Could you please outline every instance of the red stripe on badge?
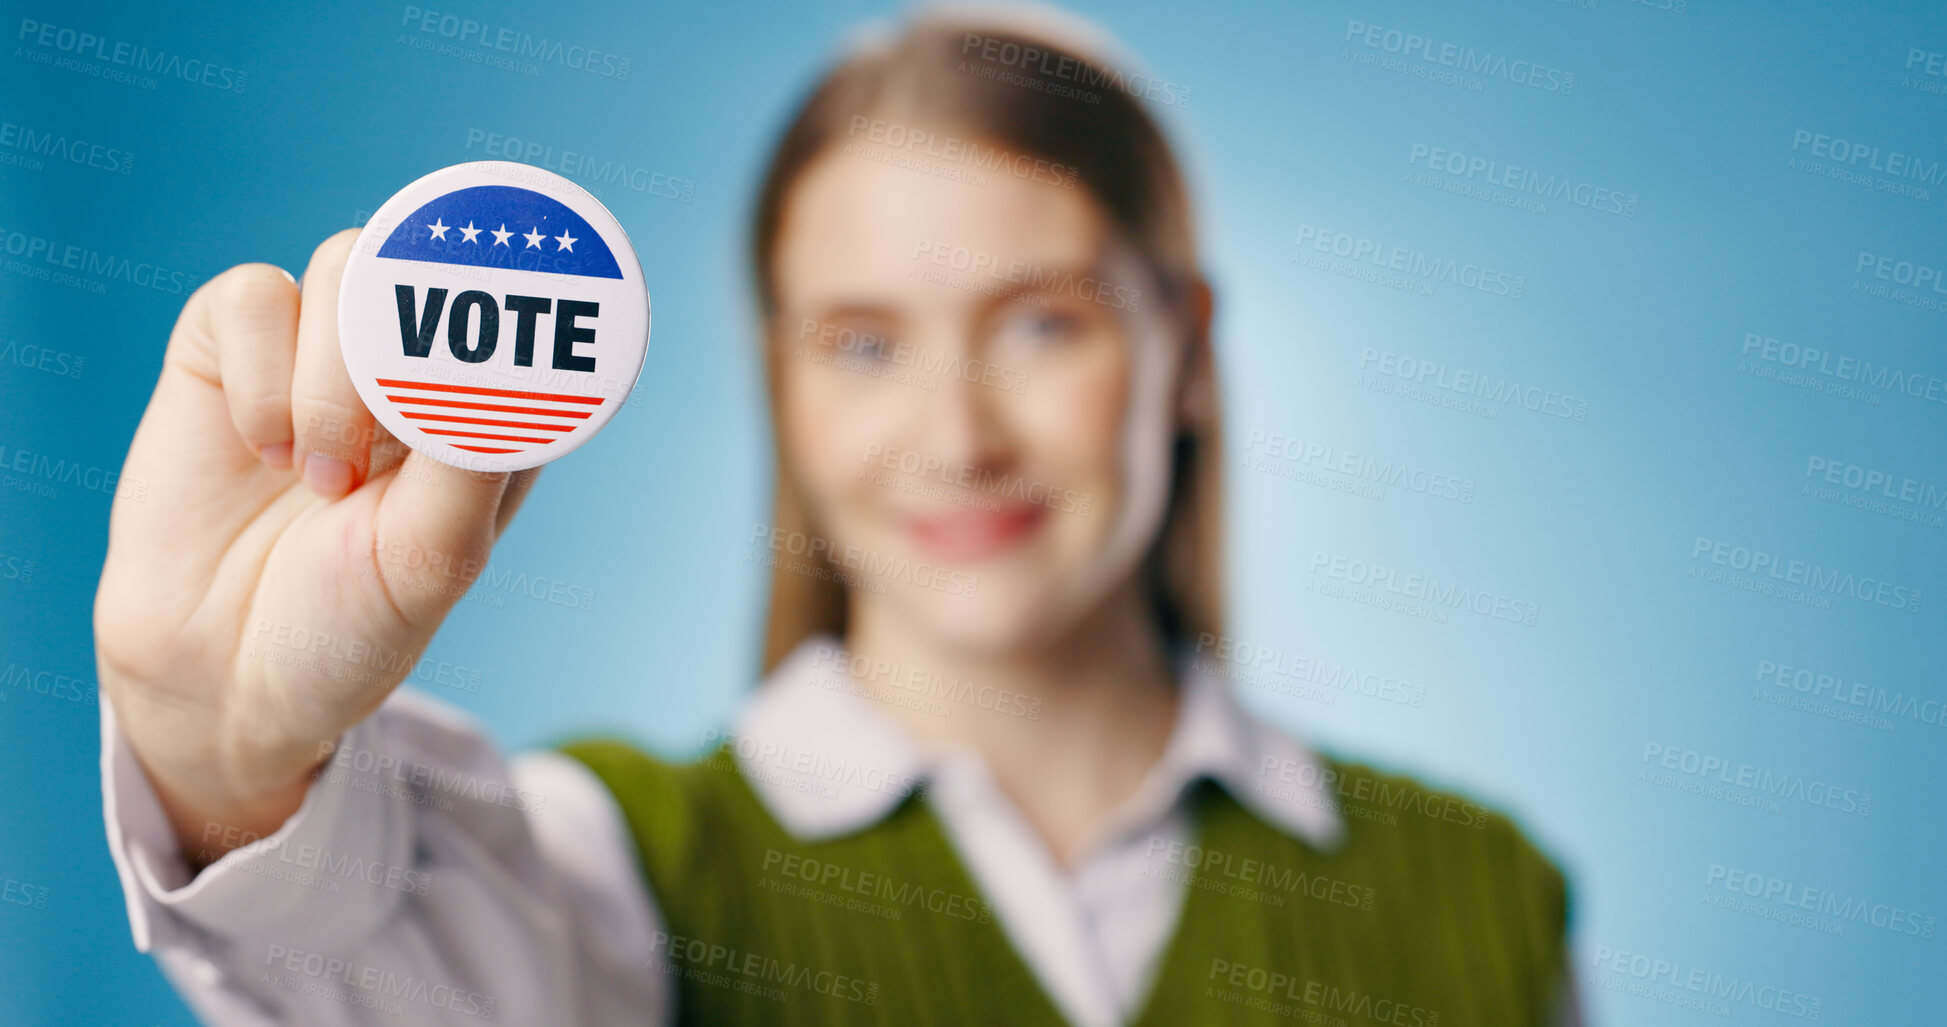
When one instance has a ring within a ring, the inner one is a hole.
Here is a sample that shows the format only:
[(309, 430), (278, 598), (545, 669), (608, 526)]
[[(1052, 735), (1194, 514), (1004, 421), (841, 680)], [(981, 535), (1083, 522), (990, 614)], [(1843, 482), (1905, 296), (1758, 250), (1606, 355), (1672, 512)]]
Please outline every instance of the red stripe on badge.
[[(401, 416), (412, 421), (425, 435), (436, 436), (452, 448), (479, 453), (500, 454), (524, 452), (531, 445), (545, 446), (571, 434), (592, 416), (593, 409), (605, 403), (607, 398), (383, 378), (377, 378), (376, 383), (392, 391), (383, 394)], [(461, 438), (527, 444), (507, 447), (466, 444), (454, 440)], [(553, 436), (520, 435), (478, 430), (482, 428), (561, 433)], [(471, 415), (515, 415), (524, 419)], [(489, 400), (517, 400), (521, 405)]]
[(446, 407), (473, 410), (546, 415), (582, 419), (591, 417), (593, 413), (589, 411), (484, 403), (462, 400), (455, 400), (387, 394), (386, 398), (396, 403), (409, 403), (421, 406)]

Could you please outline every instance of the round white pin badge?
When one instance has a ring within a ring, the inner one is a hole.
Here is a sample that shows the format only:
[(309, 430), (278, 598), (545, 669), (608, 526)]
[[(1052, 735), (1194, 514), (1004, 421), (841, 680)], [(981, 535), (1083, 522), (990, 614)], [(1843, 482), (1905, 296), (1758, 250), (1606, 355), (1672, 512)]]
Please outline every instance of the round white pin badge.
[(557, 459), (585, 443), (610, 420), (632, 391), (644, 362), (650, 326), (649, 296), (635, 253), (616, 219), (594, 196), (559, 175), (519, 163), (488, 161), (451, 166), (415, 180), (384, 203), (366, 224), (344, 269), (339, 300), (339, 335), (346, 367), (367, 407), (392, 434), (411, 448), (450, 465), (481, 471), (517, 471)]

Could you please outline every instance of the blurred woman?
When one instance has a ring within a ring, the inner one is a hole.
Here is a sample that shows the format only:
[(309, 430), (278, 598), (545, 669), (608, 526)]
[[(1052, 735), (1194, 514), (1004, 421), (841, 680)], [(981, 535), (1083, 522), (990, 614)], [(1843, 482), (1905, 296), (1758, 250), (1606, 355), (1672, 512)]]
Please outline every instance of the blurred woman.
[[(187, 305), (124, 473), (162, 484), (140, 511), (117, 502), (97, 612), (108, 829), (137, 939), (211, 1022), (820, 1023), (1181, 1024), (1185, 1023), (1534, 1024), (1570, 1022), (1564, 878), (1507, 820), (1480, 805), (1314, 751), (1237, 704), (1208, 645), (1222, 630), (1218, 405), (1210, 340), (1213, 304), (1178, 163), (1128, 77), (1055, 20), (931, 15), (847, 55), (814, 89), (782, 133), (757, 197), (751, 250), (778, 459), (774, 517), (753, 540), (772, 572), (763, 682), (702, 761), (673, 763), (620, 740), (589, 740), (503, 762), (477, 729), (448, 709), (322, 659), (278, 659), (279, 634), (301, 629), (393, 652), (420, 653), (519, 504), (533, 476), (472, 475), (405, 452), (362, 409), (338, 355), (334, 300), (350, 233), (326, 241), (302, 281), (258, 264), (220, 275)], [(446, 581), (393, 573), (384, 552), (440, 553)], [(685, 687), (645, 670), (646, 688)]]

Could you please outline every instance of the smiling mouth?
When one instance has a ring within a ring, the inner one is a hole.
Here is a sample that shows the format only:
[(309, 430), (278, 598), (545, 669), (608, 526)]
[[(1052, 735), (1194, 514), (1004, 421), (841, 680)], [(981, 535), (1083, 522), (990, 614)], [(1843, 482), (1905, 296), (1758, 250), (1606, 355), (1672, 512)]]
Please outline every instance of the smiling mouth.
[(913, 537), (930, 556), (945, 560), (972, 560), (994, 555), (1020, 544), (1036, 530), (1045, 518), (1046, 508), (1036, 504), (1017, 504), (994, 511), (961, 511), (911, 519), (909, 526)]

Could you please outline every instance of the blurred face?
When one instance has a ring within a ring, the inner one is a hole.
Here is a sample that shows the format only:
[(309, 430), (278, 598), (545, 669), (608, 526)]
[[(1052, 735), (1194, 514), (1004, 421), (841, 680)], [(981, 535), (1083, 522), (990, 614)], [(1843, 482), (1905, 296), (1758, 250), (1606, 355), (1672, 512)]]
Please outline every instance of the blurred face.
[(834, 147), (810, 163), (792, 188), (774, 256), (780, 306), (770, 342), (776, 347), (783, 453), (851, 595), (854, 616), (878, 616), (950, 649), (997, 651), (1045, 643), (1074, 626), (1128, 580), (1162, 525), (1184, 332), (1162, 308), (1138, 259), (1117, 237), (1085, 188), (987, 172), (984, 185), (955, 181)]

